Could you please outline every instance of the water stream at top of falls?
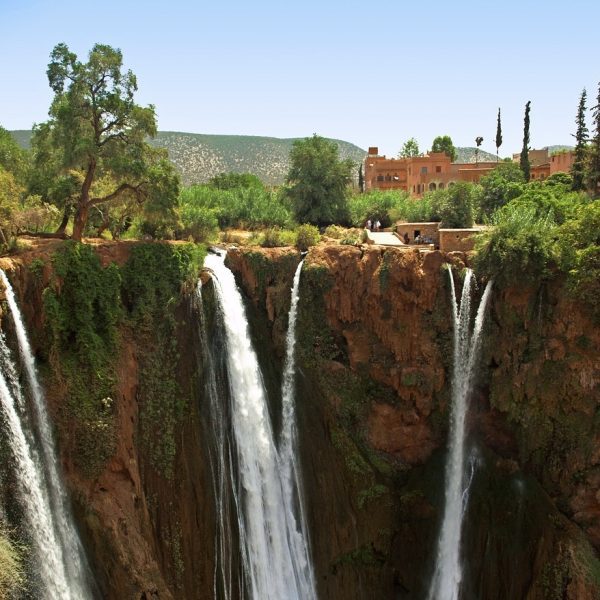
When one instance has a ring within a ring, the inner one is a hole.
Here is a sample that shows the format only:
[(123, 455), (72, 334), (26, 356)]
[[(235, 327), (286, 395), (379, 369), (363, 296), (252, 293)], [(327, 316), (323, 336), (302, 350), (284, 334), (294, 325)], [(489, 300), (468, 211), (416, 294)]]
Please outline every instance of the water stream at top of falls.
[(20, 311), (11, 285), (4, 271), (0, 270), (0, 277), (6, 289), (6, 297), (14, 323), (21, 361), (24, 367), (33, 408), (33, 415), (25, 415), (24, 393), (16, 376), (13, 359), (3, 339), (0, 344), (2, 372), (0, 372), (0, 397), (10, 435), (9, 443), (14, 457), (21, 500), (37, 558), (40, 582), (39, 597), (55, 600), (84, 600), (93, 596), (90, 587), (91, 578), (84, 551), (73, 522), (68, 498), (62, 481), (44, 397), (37, 375), (34, 358)]
[[(215, 291), (225, 330), (226, 360), (232, 437), (231, 478), (232, 492), (237, 513), (237, 523), (243, 570), (249, 596), (255, 600), (310, 600), (316, 597), (305, 532), (293, 504), (291, 486), (286, 485), (284, 471), (289, 463), (289, 472), (299, 468), (295, 460), (290, 463), (277, 452), (261, 373), (256, 354), (252, 346), (243, 302), (232, 272), (224, 265), (224, 256), (209, 254), (204, 265), (212, 271)], [(295, 421), (287, 419), (289, 432), (295, 431)], [(288, 436), (291, 444), (295, 434)], [(291, 445), (290, 452), (296, 452)]]
[(471, 297), (474, 280), (472, 271), (467, 268), (459, 308), (457, 304), (452, 270), (448, 269), (449, 273), (453, 319), (454, 342), (453, 347), (453, 363), (451, 387), (451, 409), (445, 481), (445, 501), (444, 512), (437, 550), (435, 570), (429, 591), (428, 600), (459, 600), (462, 579), (461, 548), (462, 525), (468, 499), (468, 490), (471, 478), (465, 476), (465, 450), (466, 420), (469, 398), (474, 382), (475, 367), (477, 363), (486, 308), (491, 291), (492, 283), (488, 282), (480, 302), (473, 327), (471, 332)]

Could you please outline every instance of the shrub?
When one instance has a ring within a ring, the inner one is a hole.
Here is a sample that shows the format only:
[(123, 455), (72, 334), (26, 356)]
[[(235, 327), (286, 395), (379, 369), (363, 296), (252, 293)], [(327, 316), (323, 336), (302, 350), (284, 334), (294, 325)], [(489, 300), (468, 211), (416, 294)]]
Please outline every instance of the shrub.
[(475, 268), (479, 275), (493, 279), (499, 287), (504, 287), (522, 282), (527, 283), (531, 280), (540, 280), (549, 276), (551, 262), (557, 257), (554, 245), (556, 233), (556, 226), (551, 214), (541, 215), (532, 205), (512, 202), (493, 214), (491, 229), (477, 236), (476, 247)]
[(181, 207), (180, 214), (182, 228), (179, 233), (178, 237), (185, 239), (191, 238), (196, 242), (203, 242), (212, 240), (216, 236), (218, 229), (217, 210), (195, 205), (190, 203)]
[(300, 225), (296, 230), (296, 237), (295, 244), (298, 249), (305, 252), (309, 247), (316, 245), (320, 240), (320, 235), (316, 226), (306, 224), (304, 225)]
[(442, 221), (441, 225), (446, 228), (459, 228), (472, 227), (473, 223), (473, 200), (475, 189), (472, 184), (464, 182), (460, 182), (446, 190), (438, 191), (435, 200), (436, 205), (435, 209)]
[(294, 232), (287, 230), (283, 230), (276, 228), (269, 228), (262, 233), (259, 237), (259, 245), (266, 248), (277, 247), (281, 247), (293, 245), (294, 241)]

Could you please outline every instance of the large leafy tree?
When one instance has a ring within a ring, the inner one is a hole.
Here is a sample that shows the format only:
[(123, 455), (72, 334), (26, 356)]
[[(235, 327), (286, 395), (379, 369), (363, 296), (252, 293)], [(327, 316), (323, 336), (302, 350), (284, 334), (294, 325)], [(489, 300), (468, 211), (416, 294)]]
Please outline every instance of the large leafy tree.
[(530, 126), (530, 109), (531, 101), (528, 101), (525, 106), (524, 127), (523, 145), (520, 156), (520, 167), (523, 173), (526, 182), (528, 182), (530, 178), (530, 163), (529, 158)]
[(349, 219), (347, 200), (347, 191), (355, 164), (350, 159), (340, 160), (338, 148), (335, 143), (315, 134), (311, 137), (295, 141), (290, 154), (291, 165), (287, 177), (288, 188), (287, 193), (291, 201), (296, 219), (302, 223), (310, 223), (321, 226), (336, 223), (347, 223)]
[(18, 182), (23, 183), (26, 179), (28, 167), (28, 156), (26, 151), (21, 148), (12, 136), (7, 130), (0, 126), (0, 166), (6, 171), (10, 173)]
[(585, 190), (585, 167), (588, 137), (588, 131), (585, 120), (587, 91), (584, 88), (580, 97), (576, 119), (576, 131), (575, 135), (576, 141), (574, 162), (571, 168), (571, 174), (573, 179), (572, 188), (575, 191)]
[(487, 175), (481, 178), (481, 189), (479, 197), (479, 208), (478, 219), (485, 220), (492, 216), (494, 212), (522, 193), (525, 181), (521, 170), (517, 164), (512, 162), (502, 162)]
[(450, 158), (453, 163), (456, 160), (457, 152), (452, 140), (450, 136), (446, 135), (442, 136), (437, 136), (434, 140), (432, 146), (432, 152), (445, 152)]
[(400, 159), (401, 158), (407, 158), (419, 156), (420, 152), (417, 140), (413, 136), (403, 144), (403, 145), (398, 155)]
[[(66, 184), (60, 199), (66, 214), (61, 227), (64, 232), (71, 205), (74, 209), (73, 238), (81, 241), (90, 211), (94, 207), (122, 200), (126, 195), (135, 198), (138, 204), (150, 201), (155, 209), (161, 208), (169, 212), (176, 202), (179, 184), (178, 179), (164, 152), (150, 147), (146, 140), (156, 134), (156, 117), (153, 105), (142, 107), (135, 103), (134, 95), (137, 90), (136, 76), (130, 71), (122, 71), (122, 52), (107, 45), (96, 44), (89, 53), (87, 62), (80, 62), (65, 44), (59, 44), (53, 49), (47, 71), (49, 83), (55, 95), (49, 111), (50, 121), (37, 127), (34, 136), (34, 151), (38, 165), (46, 158), (52, 167), (43, 184), (49, 189), (58, 187), (56, 182), (73, 183), (75, 172), (81, 175), (74, 189)], [(113, 187), (99, 195), (93, 195), (94, 183), (101, 178), (114, 181)]]

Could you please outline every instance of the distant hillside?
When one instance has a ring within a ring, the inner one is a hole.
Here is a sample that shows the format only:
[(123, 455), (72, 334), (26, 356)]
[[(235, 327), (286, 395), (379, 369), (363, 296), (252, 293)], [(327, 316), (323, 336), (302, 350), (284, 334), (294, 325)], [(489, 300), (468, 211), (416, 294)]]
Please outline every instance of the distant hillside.
[[(457, 154), (457, 158), (455, 162), (460, 163), (476, 163), (476, 147), (456, 147)], [(496, 155), (482, 150), (480, 148), (478, 161), (481, 162), (496, 161)], [(502, 156), (500, 156), (500, 160), (502, 160)]]
[[(157, 137), (151, 142), (154, 146), (167, 148), (170, 158), (181, 172), (183, 181), (187, 184), (205, 181), (222, 172), (252, 172), (267, 184), (282, 184), (289, 167), (289, 155), (294, 139), (283, 139), (270, 137), (210, 135), (173, 132), (159, 132)], [(338, 144), (341, 158), (349, 158), (358, 163), (364, 158), (366, 152), (358, 147), (345, 141), (333, 140)]]
[[(169, 156), (180, 172), (184, 184), (204, 182), (222, 172), (248, 172), (253, 173), (266, 183), (274, 185), (283, 183), (289, 167), (289, 155), (294, 139), (287, 139), (253, 136), (235, 136), (195, 134), (180, 132), (159, 132), (156, 138), (150, 142), (155, 146), (167, 149)], [(358, 163), (363, 160), (366, 152), (353, 144), (339, 140), (334, 140), (338, 145), (342, 159), (349, 158)], [(29, 147), (31, 132), (22, 130), (11, 132), (19, 144), (24, 147)]]
[(31, 130), (13, 130), (9, 132), (21, 147), (25, 149), (29, 149), (32, 134)]

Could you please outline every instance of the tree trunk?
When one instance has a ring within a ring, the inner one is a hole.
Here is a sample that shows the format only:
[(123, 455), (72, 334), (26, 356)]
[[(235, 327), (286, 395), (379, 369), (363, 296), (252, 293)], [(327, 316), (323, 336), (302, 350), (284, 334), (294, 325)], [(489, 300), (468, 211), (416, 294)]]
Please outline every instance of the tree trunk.
[(91, 157), (83, 184), (74, 219), (73, 233), (72, 238), (76, 241), (81, 242), (85, 226), (87, 222), (90, 203), (90, 189), (94, 178), (96, 166), (96, 160)]
[(74, 220), (72, 239), (76, 241), (81, 242), (86, 223), (87, 223), (89, 206), (88, 206), (87, 202), (83, 202), (78, 205), (75, 215)]
[(59, 235), (65, 235), (66, 228), (68, 224), (70, 217), (72, 208), (70, 204), (66, 204), (61, 222), (55, 233)]

